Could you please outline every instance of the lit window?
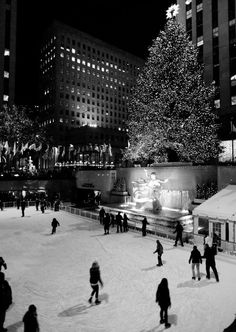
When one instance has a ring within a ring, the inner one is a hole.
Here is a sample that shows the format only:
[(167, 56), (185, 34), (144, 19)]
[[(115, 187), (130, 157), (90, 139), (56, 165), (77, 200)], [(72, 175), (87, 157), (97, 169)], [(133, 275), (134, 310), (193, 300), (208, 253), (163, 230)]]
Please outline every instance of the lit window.
[(77, 66), (77, 70), (80, 71), (80, 66)]
[(236, 96), (231, 96), (231, 105), (236, 105)]
[(90, 62), (88, 62), (87, 65), (89, 68), (91, 66)]
[(9, 49), (5, 49), (4, 52), (4, 56), (10, 56), (10, 50)]
[(75, 57), (73, 57), (70, 59), (74, 62), (75, 61)]
[(77, 59), (77, 63), (81, 63), (81, 60), (79, 59)]
[(7, 95), (3, 95), (3, 99), (4, 101), (8, 101), (9, 100), (9, 96)]
[(97, 70), (100, 70), (100, 66), (97, 66)]
[(9, 78), (9, 72), (8, 71), (4, 71), (4, 78)]
[(85, 65), (86, 65), (86, 63), (83, 59), (82, 64)]
[(102, 66), (101, 71), (104, 72), (104, 68)]
[(92, 63), (92, 68), (95, 69), (95, 65), (93, 64)]
[(75, 53), (75, 49), (73, 47), (72, 50), (71, 50), (74, 55)]
[(187, 19), (192, 17), (192, 10), (190, 10), (186, 12), (186, 17)]
[(60, 57), (64, 58), (64, 53), (62, 51), (60, 54)]

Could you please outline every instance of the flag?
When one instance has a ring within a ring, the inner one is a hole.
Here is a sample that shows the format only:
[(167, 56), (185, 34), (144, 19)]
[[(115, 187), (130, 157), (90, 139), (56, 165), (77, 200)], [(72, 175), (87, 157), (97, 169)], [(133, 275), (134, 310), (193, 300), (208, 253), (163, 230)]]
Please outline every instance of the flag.
[(13, 148), (13, 156), (17, 155), (16, 154), (17, 149), (17, 145), (15, 141), (14, 143)]
[(109, 142), (108, 149), (108, 153), (111, 158), (112, 156), (112, 148), (110, 143)]

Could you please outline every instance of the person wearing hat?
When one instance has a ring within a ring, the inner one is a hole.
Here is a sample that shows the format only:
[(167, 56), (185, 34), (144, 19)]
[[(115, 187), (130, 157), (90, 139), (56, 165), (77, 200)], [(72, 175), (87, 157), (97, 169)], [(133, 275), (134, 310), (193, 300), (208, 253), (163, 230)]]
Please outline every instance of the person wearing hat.
[(24, 332), (38, 332), (39, 330), (39, 326), (37, 318), (37, 309), (35, 305), (33, 304), (32, 304), (28, 307), (28, 310), (25, 314), (23, 318), (24, 328)]
[(90, 269), (90, 284), (92, 289), (93, 289), (90, 297), (88, 301), (90, 302), (88, 303), (92, 303), (93, 296), (95, 293), (95, 299), (96, 297), (95, 304), (99, 304), (102, 302), (98, 300), (99, 292), (99, 282), (102, 287), (103, 287), (103, 282), (101, 279), (100, 273), (100, 269), (97, 261), (94, 261), (91, 268)]
[(155, 251), (154, 250), (153, 254), (157, 253), (158, 257), (158, 262), (157, 266), (161, 266), (163, 265), (161, 257), (163, 253), (163, 247), (159, 240), (156, 240), (156, 243), (157, 247)]

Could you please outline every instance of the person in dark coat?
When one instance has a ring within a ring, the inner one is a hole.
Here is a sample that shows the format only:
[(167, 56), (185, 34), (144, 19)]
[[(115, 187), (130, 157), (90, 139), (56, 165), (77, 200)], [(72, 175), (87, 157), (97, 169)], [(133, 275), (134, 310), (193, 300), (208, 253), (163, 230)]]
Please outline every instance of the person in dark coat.
[(17, 209), (20, 209), (21, 203), (20, 198), (18, 198), (17, 197), (16, 202)]
[(112, 228), (114, 228), (115, 222), (115, 218), (114, 214), (110, 213), (110, 217), (111, 223)]
[(8, 281), (5, 280), (5, 276), (3, 272), (0, 272), (0, 331), (7, 331), (7, 329), (3, 327), (4, 325), (6, 313), (7, 310), (12, 303), (12, 291)]
[(117, 232), (118, 233), (119, 233), (119, 229), (121, 233), (122, 231), (122, 219), (123, 219), (120, 212), (118, 212), (118, 214), (116, 216)]
[(166, 278), (163, 278), (161, 282), (158, 286), (158, 288), (156, 294), (156, 301), (159, 305), (161, 310), (160, 311), (160, 324), (165, 324), (165, 327), (168, 328), (172, 325), (168, 323), (168, 308), (171, 307), (171, 303), (168, 286), (168, 282)]
[(124, 213), (123, 220), (123, 230), (124, 232), (128, 232), (128, 222), (129, 218), (127, 217), (126, 213)]
[(37, 212), (39, 209), (39, 205), (40, 201), (39, 198), (36, 198), (35, 202), (36, 210)]
[(144, 219), (142, 221), (142, 236), (146, 236), (146, 228), (149, 223), (148, 222), (146, 217), (144, 217)]
[(103, 224), (104, 219), (105, 215), (105, 211), (103, 207), (102, 207), (99, 212), (99, 216), (100, 224)]
[(108, 213), (105, 214), (104, 223), (104, 235), (109, 234), (110, 222), (110, 214)]
[(177, 221), (177, 224), (173, 233), (176, 233), (176, 237), (174, 246), (178, 246), (177, 245), (178, 240), (180, 240), (181, 246), (185, 246), (183, 244), (182, 235), (183, 231), (183, 227), (179, 221)]
[(4, 201), (0, 200), (0, 208), (2, 212), (3, 210), (3, 202)]
[(37, 317), (37, 309), (35, 305), (33, 304), (31, 304), (28, 309), (28, 310), (25, 314), (23, 318), (24, 328), (24, 332), (38, 332), (40, 331), (38, 322)]
[(201, 280), (200, 273), (200, 264), (202, 264), (202, 260), (201, 255), (195, 244), (191, 253), (189, 260), (189, 264), (190, 264), (192, 260), (192, 279), (196, 280), (195, 279), (195, 268), (196, 266), (198, 280), (200, 281)]
[(59, 211), (60, 204), (60, 200), (58, 198), (55, 202), (54, 207), (54, 211)]
[(154, 250), (153, 254), (157, 253), (158, 255), (158, 262), (157, 266), (161, 266), (163, 265), (161, 257), (163, 253), (163, 247), (159, 240), (156, 240), (157, 247), (155, 251)]
[(99, 293), (99, 282), (102, 287), (103, 287), (103, 282), (101, 278), (100, 271), (100, 269), (98, 264), (95, 260), (95, 262), (93, 262), (92, 266), (90, 269), (90, 284), (92, 288), (93, 289), (90, 297), (88, 301), (90, 302), (88, 303), (92, 303), (93, 296), (95, 293), (95, 304), (99, 304), (102, 302), (98, 299)]
[(26, 216), (25, 215), (24, 213), (26, 206), (26, 202), (24, 199), (21, 201), (21, 205), (22, 217)]
[(60, 223), (56, 220), (58, 219), (54, 218), (53, 219), (51, 223), (52, 229), (51, 235), (52, 234), (56, 233), (56, 230), (57, 226), (60, 226)]
[(5, 271), (7, 269), (7, 265), (3, 258), (1, 256), (0, 258), (0, 270), (1, 272), (1, 268), (4, 267)]
[(215, 276), (216, 281), (219, 282), (219, 278), (218, 273), (216, 267), (215, 260), (215, 256), (217, 253), (217, 247), (214, 245), (211, 247), (210, 248), (208, 244), (205, 244), (205, 248), (203, 257), (201, 257), (206, 259), (206, 278), (209, 279), (210, 279), (210, 269), (211, 267), (213, 271)]
[(46, 207), (46, 203), (44, 199), (43, 198), (40, 202), (40, 208), (42, 212), (43, 214), (44, 212)]

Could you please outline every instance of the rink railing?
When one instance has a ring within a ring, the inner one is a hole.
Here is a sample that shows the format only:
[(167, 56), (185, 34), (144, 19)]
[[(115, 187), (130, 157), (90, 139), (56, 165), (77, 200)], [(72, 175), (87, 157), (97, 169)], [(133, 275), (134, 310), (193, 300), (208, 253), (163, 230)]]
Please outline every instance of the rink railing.
[[(176, 236), (173, 232), (158, 225), (150, 222), (146, 229), (147, 234), (153, 235), (170, 239), (174, 240)], [(73, 214), (99, 221), (99, 214), (93, 211), (88, 211), (81, 209), (76, 208), (69, 206), (60, 205), (60, 210)], [(136, 231), (142, 231), (142, 222), (139, 220), (133, 219), (129, 219), (128, 223), (129, 229)], [(190, 244), (193, 240), (193, 234), (191, 233), (184, 232), (183, 234), (183, 238), (184, 242), (190, 242)], [(115, 226), (116, 228), (116, 223)]]
[[(17, 205), (15, 201), (11, 201), (9, 202), (3, 202), (3, 208), (6, 208), (17, 207)], [(35, 201), (26, 201), (26, 207), (33, 206), (35, 206)]]

